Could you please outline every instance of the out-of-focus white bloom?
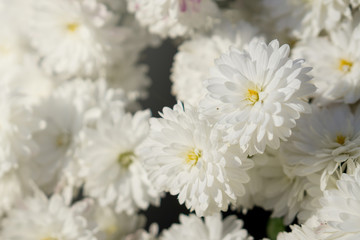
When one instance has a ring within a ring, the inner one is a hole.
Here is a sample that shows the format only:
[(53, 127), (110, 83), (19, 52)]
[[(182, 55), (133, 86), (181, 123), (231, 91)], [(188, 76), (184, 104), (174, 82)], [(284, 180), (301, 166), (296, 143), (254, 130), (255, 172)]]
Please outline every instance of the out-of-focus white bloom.
[(287, 225), (293, 221), (301, 209), (301, 205), (308, 195), (305, 189), (311, 186), (309, 180), (305, 177), (300, 177), (293, 174), (293, 169), (286, 164), (286, 157), (280, 150), (276, 151), (267, 150), (264, 154), (259, 154), (254, 156), (253, 161), (257, 162), (265, 159), (266, 163), (256, 168), (257, 173), (262, 177), (262, 190), (257, 194), (262, 196), (263, 198), (261, 205), (263, 207), (267, 210), (272, 210), (272, 217), (284, 217), (284, 223)]
[(309, 65), (313, 67), (314, 78), (313, 82), (318, 88), (316, 94), (315, 103), (323, 104), (337, 102), (354, 103), (360, 99), (360, 30), (359, 23), (360, 15), (353, 21), (348, 21), (340, 25), (337, 29), (330, 32), (328, 37), (319, 37), (300, 42), (294, 49), (294, 53), (297, 57), (301, 57), (307, 60)]
[(289, 45), (279, 47), (279, 43), (276, 39), (268, 45), (256, 39), (251, 41), (248, 47), (243, 51), (232, 48), (229, 54), (223, 54), (217, 61), (210, 78), (204, 83), (208, 91), (206, 98), (200, 104), (203, 113), (208, 117), (212, 117), (218, 120), (219, 127), (227, 133), (225, 140), (233, 144), (239, 143), (242, 151), (251, 155), (264, 152), (266, 146), (277, 150), (280, 145), (280, 140), (286, 140), (291, 134), (291, 130), (296, 124), (295, 120), (299, 118), (302, 113), (309, 113), (311, 109), (305, 98), (315, 90), (314, 86), (307, 82), (311, 79), (307, 74), (311, 68), (301, 66), (304, 60), (289, 60)]
[(128, 34), (129, 30), (116, 27), (116, 23), (117, 17), (108, 10), (104, 5), (99, 3), (95, 0), (54, 0), (52, 1), (42, 0), (33, 1), (28, 32), (31, 39), (32, 44), (43, 58), (43, 66), (50, 72), (67, 76), (85, 76), (100, 75), (106, 70), (103, 68), (112, 62), (112, 56), (120, 53), (119, 44), (125, 39)]
[(163, 231), (161, 237), (160, 235), (160, 240), (172, 240), (195, 239), (200, 239), (223, 240), (249, 240), (254, 238), (249, 236), (246, 230), (242, 228), (244, 223), (234, 215), (226, 217), (223, 221), (221, 218), (221, 214), (219, 213), (212, 216), (205, 217), (205, 221), (193, 215), (185, 216), (187, 215), (180, 215), (180, 224), (174, 224), (168, 229)]
[(317, 36), (321, 30), (326, 30), (330, 31), (335, 28), (342, 18), (342, 17), (351, 18), (350, 4), (350, 0), (313, 0), (309, 1), (305, 0), (301, 1), (297, 0), (264, 0), (264, 4), (268, 9), (267, 13), (269, 14), (271, 18), (277, 21), (275, 26), (279, 31), (288, 30), (293, 35), (301, 39), (313, 36)]
[[(2, 79), (7, 86), (12, 89), (16, 89), (23, 98), (27, 105), (33, 106), (39, 103), (50, 95), (56, 86), (60, 84), (60, 81), (45, 74), (41, 68), (38, 63), (40, 59), (37, 55), (31, 54), (27, 54), (22, 57), (21, 62), (14, 64), (14, 66), (8, 68), (2, 73), (0, 73), (2, 75)], [(5, 65), (0, 64), (1, 67)]]
[(210, 68), (214, 67), (214, 61), (223, 53), (228, 52), (230, 45), (242, 50), (244, 46), (249, 43), (252, 38), (258, 34), (258, 29), (245, 22), (239, 22), (235, 24), (224, 22), (216, 28), (211, 36), (201, 35), (185, 42), (179, 46), (179, 52), (175, 55), (172, 70), (171, 80), (173, 81), (172, 92), (178, 99), (196, 106), (206, 93), (206, 89), (203, 85), (203, 81), (208, 77)]
[(0, 218), (7, 212), (20, 200), (24, 197), (30, 194), (29, 179), (26, 167), (22, 167), (19, 169), (13, 169), (8, 171), (0, 176)]
[(113, 88), (121, 88), (124, 92), (129, 102), (133, 103), (138, 100), (142, 100), (147, 98), (148, 94), (147, 89), (151, 82), (147, 74), (148, 69), (147, 65), (135, 64), (129, 61), (122, 61), (118, 64), (115, 64), (107, 74), (107, 82), (109, 86)]
[(236, 198), (245, 194), (245, 190), (243, 184), (249, 181), (246, 171), (252, 167), (252, 161), (241, 155), (240, 149), (236, 146), (227, 146), (222, 140), (222, 135), (220, 131), (214, 128), (205, 120), (200, 120), (198, 109), (186, 104), (185, 109), (180, 102), (173, 109), (163, 108), (162, 118), (152, 118), (150, 121), (151, 125), (151, 129), (149, 138), (142, 147), (145, 166), (154, 185), (161, 190), (170, 192), (170, 194), (175, 195), (179, 194), (178, 197), (180, 204), (185, 203), (186, 207), (193, 211), (194, 209), (198, 216), (210, 215), (218, 212), (227, 210), (229, 203), (235, 204)]
[(298, 121), (291, 137), (284, 147), (287, 157), (287, 162), (291, 165), (295, 166), (294, 173), (301, 176), (307, 176), (313, 173), (320, 172), (322, 175), (321, 186), (322, 190), (326, 186), (327, 178), (330, 175), (338, 168), (344, 169), (350, 167), (349, 162), (358, 161), (360, 154), (360, 108), (357, 109), (355, 114), (352, 113), (348, 105), (337, 105), (322, 109), (314, 107), (311, 115), (305, 116)]
[(324, 196), (320, 201), (322, 206), (319, 211), (319, 218), (325, 222), (334, 229), (328, 229), (329, 237), (326, 239), (351, 240), (360, 238), (360, 213), (358, 210), (360, 207), (360, 167), (357, 167), (352, 174), (342, 174), (341, 179), (337, 181), (337, 189), (325, 191)]
[(146, 209), (150, 203), (155, 204), (159, 204), (159, 194), (154, 188), (152, 184), (149, 180), (146, 172), (141, 163), (141, 157), (137, 153), (137, 148), (147, 136), (149, 131), (149, 125), (150, 111), (139, 111), (133, 116), (128, 113), (124, 113), (122, 109), (112, 108), (110, 107), (96, 123), (96, 129), (85, 129), (85, 138), (89, 143), (84, 147), (80, 156), (82, 170), (80, 174), (84, 179), (85, 183), (84, 188), (86, 194), (98, 200), (101, 206), (114, 206), (116, 212), (125, 212), (131, 215), (139, 209)]
[(137, 230), (135, 233), (131, 234), (130, 234), (124, 239), (127, 240), (156, 240), (158, 239), (157, 234), (158, 236), (159, 229), (158, 225), (155, 223), (154, 223), (150, 225), (149, 230), (149, 231), (142, 229)]
[(25, 198), (18, 207), (11, 210), (1, 224), (2, 232), (0, 233), (1, 239), (12, 240), (16, 240), (20, 239), (25, 240), (38, 240), (57, 239), (80, 240), (95, 240), (92, 230), (87, 228), (87, 221), (81, 214), (80, 210), (75, 205), (71, 208), (65, 204), (61, 196), (57, 195), (54, 195), (49, 199), (40, 192), (36, 192), (34, 197)]
[(217, 20), (219, 13), (217, 4), (210, 0), (132, 0), (128, 0), (128, 10), (134, 13), (141, 25), (149, 27), (149, 31), (164, 37), (173, 37), (184, 36), (195, 33), (193, 31), (202, 31), (211, 28)]
[[(290, 233), (282, 232), (278, 234), (277, 239), (278, 240), (325, 240), (328, 235), (329, 234), (325, 233), (330, 227), (325, 223), (322, 223), (316, 216), (312, 216), (307, 222), (300, 226), (298, 225), (291, 225), (290, 227), (292, 231)], [(338, 239), (336, 238), (330, 238), (333, 239)]]
[(96, 206), (93, 211), (93, 215), (89, 216), (91, 220), (95, 221), (98, 231), (96, 235), (98, 240), (117, 240), (124, 239), (129, 234), (135, 233), (140, 228), (144, 227), (146, 219), (143, 215), (128, 215), (124, 213), (118, 214), (113, 211), (113, 209), (107, 207), (103, 208), (98, 206)]
[(41, 128), (41, 122), (38, 118), (28, 106), (27, 102), (25, 102), (25, 98), (16, 92), (12, 91), (5, 84), (0, 84), (0, 129), (0, 176), (6, 172), (13, 168), (18, 168), (20, 162), (26, 162), (37, 150), (37, 146), (31, 137), (33, 133)]
[[(72, 81), (66, 82), (58, 87), (49, 98), (45, 99), (42, 103), (37, 106), (36, 111), (37, 115), (43, 119), (46, 123), (46, 128), (34, 134), (34, 140), (40, 147), (37, 155), (33, 157), (33, 177), (35, 181), (42, 189), (48, 193), (54, 191), (54, 187), (62, 176), (62, 173), (65, 167), (77, 160), (77, 153), (84, 141), (80, 134), (84, 126), (91, 124), (100, 116), (102, 108), (112, 101), (119, 106), (125, 105), (122, 101), (121, 96), (107, 88), (103, 82), (94, 82), (87, 80), (77, 79)], [(73, 171), (68, 177), (76, 178), (79, 175)]]

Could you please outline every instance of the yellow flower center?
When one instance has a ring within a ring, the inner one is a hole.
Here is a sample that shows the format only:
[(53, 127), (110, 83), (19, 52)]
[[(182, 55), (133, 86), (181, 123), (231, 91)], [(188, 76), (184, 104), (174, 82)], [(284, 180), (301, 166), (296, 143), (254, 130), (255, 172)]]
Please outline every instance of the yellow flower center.
[(56, 146), (59, 147), (67, 146), (70, 142), (71, 141), (70, 136), (68, 133), (60, 133), (56, 138)]
[(127, 168), (133, 163), (135, 156), (135, 154), (131, 151), (126, 152), (122, 153), (118, 156), (117, 161), (121, 166), (121, 167), (126, 168)]
[(113, 235), (117, 232), (118, 229), (117, 226), (113, 224), (114, 225), (111, 225), (105, 228), (105, 230), (104, 230), (108, 237), (109, 235), (109, 237)]
[(73, 33), (74, 32), (79, 28), (79, 24), (77, 23), (68, 23), (66, 26), (66, 27), (68, 31)]
[(258, 91), (250, 89), (248, 89), (248, 94), (247, 92), (246, 98), (251, 104), (255, 104), (259, 99), (259, 96)]
[(350, 72), (353, 65), (353, 64), (354, 63), (344, 59), (340, 59), (340, 60), (339, 64), (338, 69), (343, 72)]
[(340, 134), (340, 135), (337, 136), (336, 141), (338, 143), (342, 145), (346, 142), (345, 141), (346, 137)]
[(190, 165), (193, 166), (195, 166), (197, 163), (199, 159), (202, 155), (202, 151), (201, 150), (193, 149), (191, 150), (189, 150), (186, 154), (185, 162)]

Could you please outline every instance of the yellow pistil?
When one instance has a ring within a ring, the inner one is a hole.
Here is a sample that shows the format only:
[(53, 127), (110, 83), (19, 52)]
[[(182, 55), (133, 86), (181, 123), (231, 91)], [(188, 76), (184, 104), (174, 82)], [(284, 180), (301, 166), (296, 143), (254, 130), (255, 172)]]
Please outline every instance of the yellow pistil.
[(73, 33), (74, 32), (79, 28), (79, 24), (77, 23), (68, 23), (66, 26), (66, 27), (68, 31)]
[(344, 59), (340, 59), (340, 60), (339, 64), (338, 69), (343, 72), (350, 72), (353, 65), (353, 63), (349, 61)]
[(69, 134), (65, 133), (63, 133), (59, 134), (56, 138), (56, 146), (58, 147), (62, 147), (68, 145), (70, 142), (70, 138)]
[(250, 104), (254, 104), (259, 100), (259, 96), (258, 91), (250, 89), (248, 89), (248, 94), (247, 92), (246, 99), (250, 102), (252, 103)]
[(189, 150), (186, 154), (185, 162), (190, 165), (193, 166), (195, 166), (197, 163), (199, 159), (202, 155), (202, 151), (201, 150), (193, 149), (191, 150)]
[(110, 237), (114, 235), (118, 230), (118, 227), (117, 226), (113, 224), (114, 225), (107, 226), (104, 231), (105, 231), (106, 234)]
[(341, 135), (337, 135), (336, 142), (342, 145), (346, 142), (345, 141), (346, 137), (340, 134)]
[(117, 159), (118, 163), (122, 166), (120, 167), (127, 168), (132, 164), (135, 157), (135, 154), (131, 151), (127, 151), (129, 152), (125, 152), (120, 154), (119, 155)]

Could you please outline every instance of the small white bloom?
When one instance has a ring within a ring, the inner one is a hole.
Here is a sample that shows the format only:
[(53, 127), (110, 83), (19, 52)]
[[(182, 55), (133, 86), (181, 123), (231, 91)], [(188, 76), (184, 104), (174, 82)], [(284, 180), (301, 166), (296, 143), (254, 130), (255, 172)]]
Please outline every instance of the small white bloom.
[(25, 240), (56, 240), (60, 239), (75, 240), (95, 240), (91, 229), (88, 229), (86, 219), (82, 216), (80, 211), (76, 207), (76, 205), (72, 207), (67, 206), (59, 195), (54, 195), (49, 199), (40, 192), (36, 192), (34, 197), (30, 197), (23, 200), (20, 206), (11, 210), (2, 222), (2, 226), (1, 239), (12, 240), (16, 240), (20, 239)]
[(162, 240), (172, 240), (195, 239), (200, 239), (223, 240), (250, 240), (254, 238), (250, 237), (245, 229), (243, 229), (243, 222), (234, 215), (226, 217), (223, 221), (219, 213), (212, 216), (205, 217), (205, 221), (193, 215), (185, 216), (187, 215), (180, 215), (180, 224), (174, 224), (168, 229), (163, 231), (159, 239)]
[(309, 113), (311, 109), (305, 98), (315, 90), (314, 86), (307, 82), (311, 79), (307, 74), (312, 68), (302, 67), (303, 60), (289, 60), (289, 45), (279, 46), (279, 42), (275, 40), (268, 45), (261, 41), (254, 39), (243, 52), (232, 48), (229, 54), (223, 54), (217, 61), (210, 78), (204, 82), (208, 92), (206, 97), (200, 104), (203, 113), (208, 117), (212, 117), (219, 121), (219, 126), (227, 133), (225, 140), (233, 144), (238, 143), (243, 151), (251, 155), (264, 152), (266, 146), (277, 150), (280, 145), (280, 140), (286, 140), (291, 134), (291, 130), (296, 124), (295, 120), (299, 118), (302, 113)]
[(197, 106), (199, 102), (206, 94), (206, 90), (202, 82), (208, 77), (210, 68), (214, 66), (214, 60), (219, 57), (223, 53), (228, 51), (231, 45), (241, 50), (251, 39), (258, 34), (259, 30), (246, 22), (240, 22), (234, 24), (227, 22), (225, 22), (219, 25), (214, 31), (211, 36), (199, 35), (190, 40), (186, 41), (179, 46), (178, 52), (175, 56), (172, 71), (171, 79), (173, 83), (172, 92), (178, 99), (187, 103)]
[(84, 179), (85, 183), (84, 187), (85, 193), (98, 200), (100, 205), (105, 206), (113, 205), (116, 212), (125, 212), (131, 215), (139, 209), (146, 209), (151, 204), (159, 204), (159, 194), (154, 188), (152, 184), (149, 180), (146, 172), (141, 163), (141, 157), (137, 153), (137, 148), (147, 136), (149, 131), (149, 125), (148, 121), (150, 117), (150, 111), (139, 111), (133, 116), (128, 113), (124, 113), (123, 109), (111, 108), (103, 112), (101, 117), (96, 123), (96, 129), (89, 128), (85, 130), (85, 138), (89, 143), (84, 147), (80, 156), (82, 169), (80, 174)]
[(336, 102), (354, 103), (360, 99), (360, 53), (359, 49), (360, 43), (360, 36), (359, 17), (357, 20), (344, 22), (337, 29), (330, 32), (328, 36), (314, 38), (298, 43), (294, 49), (294, 53), (297, 57), (301, 57), (306, 59), (309, 65), (313, 67), (314, 78), (313, 83), (319, 88), (315, 95), (315, 103), (326, 104)]
[(350, 163), (358, 161), (360, 154), (360, 109), (357, 109), (355, 114), (352, 113), (348, 105), (337, 105), (327, 108), (320, 108), (314, 107), (312, 114), (299, 119), (291, 137), (284, 147), (287, 157), (288, 164), (295, 166), (294, 173), (301, 176), (307, 176), (313, 173), (319, 172), (322, 176), (321, 185), (322, 190), (326, 186), (326, 182), (328, 176), (334, 173), (336, 169), (340, 168), (345, 169)]
[(128, 0), (128, 10), (134, 13), (141, 25), (149, 27), (149, 31), (164, 37), (172, 37), (185, 36), (194, 33), (195, 30), (205, 30), (211, 28), (217, 20), (219, 12), (217, 4), (210, 0), (132, 0)]
[(170, 194), (175, 195), (179, 194), (178, 197), (180, 204), (185, 204), (192, 212), (194, 209), (198, 216), (208, 215), (227, 210), (229, 203), (235, 203), (237, 197), (245, 194), (245, 190), (243, 184), (249, 181), (246, 171), (252, 167), (252, 161), (241, 155), (240, 150), (237, 146), (227, 146), (222, 140), (221, 132), (209, 125), (208, 121), (199, 119), (199, 113), (197, 109), (186, 105), (185, 109), (180, 102), (173, 109), (163, 108), (162, 118), (152, 118), (150, 121), (151, 125), (151, 129), (149, 138), (142, 147), (145, 167), (148, 171), (150, 179), (153, 180), (155, 186), (161, 190), (170, 192)]

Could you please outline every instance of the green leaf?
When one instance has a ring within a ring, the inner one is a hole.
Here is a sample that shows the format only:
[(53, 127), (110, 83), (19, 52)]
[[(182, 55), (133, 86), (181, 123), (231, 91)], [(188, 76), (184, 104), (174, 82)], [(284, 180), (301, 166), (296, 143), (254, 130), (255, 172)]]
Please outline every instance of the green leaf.
[(267, 224), (267, 230), (266, 228), (267, 234), (267, 236), (272, 240), (276, 240), (276, 238), (279, 232), (285, 231), (285, 227), (283, 224), (283, 220), (280, 218), (270, 218)]

